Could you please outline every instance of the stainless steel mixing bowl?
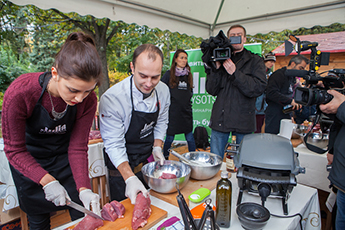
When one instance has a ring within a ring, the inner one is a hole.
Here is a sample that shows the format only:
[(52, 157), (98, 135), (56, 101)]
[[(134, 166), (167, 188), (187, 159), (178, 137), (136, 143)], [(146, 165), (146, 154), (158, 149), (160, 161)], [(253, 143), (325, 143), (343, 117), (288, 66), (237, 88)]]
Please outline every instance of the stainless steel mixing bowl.
[(207, 152), (195, 151), (197, 152), (189, 152), (182, 154), (184, 157), (193, 162), (194, 161), (201, 163), (202, 163), (202, 165), (190, 164), (185, 163), (190, 166), (192, 170), (191, 173), (191, 178), (198, 180), (206, 180), (211, 178), (217, 174), (220, 169), (222, 162), (223, 159), (219, 156), (215, 154)]
[[(159, 162), (150, 162), (143, 166), (141, 170), (143, 174), (144, 179), (151, 189), (157, 192), (162, 193), (171, 193), (177, 191), (175, 185), (178, 184), (180, 190), (186, 185), (189, 180), (191, 172), (191, 168), (187, 165), (183, 163), (177, 161), (165, 160), (164, 165), (160, 165)], [(175, 174), (177, 178), (173, 179), (162, 179), (158, 178), (164, 173)]]
[[(307, 143), (314, 145), (320, 148), (324, 149), (328, 146), (329, 138), (329, 134), (325, 133), (324, 134), (314, 132), (316, 133), (310, 133), (307, 140)], [(303, 137), (303, 142), (305, 145), (304, 139)]]

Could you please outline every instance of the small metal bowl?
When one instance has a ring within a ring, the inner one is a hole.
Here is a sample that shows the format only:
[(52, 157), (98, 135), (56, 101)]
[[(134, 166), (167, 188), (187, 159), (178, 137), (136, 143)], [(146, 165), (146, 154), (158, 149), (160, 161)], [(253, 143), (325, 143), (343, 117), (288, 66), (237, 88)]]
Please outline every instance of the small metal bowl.
[[(327, 148), (329, 140), (329, 134), (325, 133), (321, 134), (323, 133), (314, 132), (316, 133), (311, 133), (309, 134), (307, 139), (307, 143), (311, 144), (323, 149)], [(305, 144), (304, 140), (303, 138), (303, 143)]]
[(200, 166), (195, 164), (191, 164), (185, 163), (190, 166), (192, 170), (191, 173), (191, 178), (198, 180), (206, 180), (211, 178), (217, 174), (222, 164), (222, 158), (219, 156), (215, 154), (207, 152), (201, 152), (195, 151), (197, 152), (189, 152), (182, 154), (184, 157), (191, 161), (195, 161), (203, 164)]
[(298, 124), (294, 127), (293, 132), (293, 134), (297, 134), (297, 135), (301, 136), (305, 135), (308, 131), (308, 127), (300, 124)]
[[(165, 160), (163, 165), (160, 165), (158, 161), (156, 162), (150, 162), (143, 166), (141, 170), (143, 174), (144, 179), (151, 189), (157, 192), (162, 193), (172, 193), (177, 191), (175, 185), (178, 184), (180, 190), (186, 185), (189, 180), (191, 172), (191, 168), (187, 165), (183, 163), (177, 161)], [(158, 178), (164, 173), (175, 174), (177, 178), (171, 179), (164, 179)]]

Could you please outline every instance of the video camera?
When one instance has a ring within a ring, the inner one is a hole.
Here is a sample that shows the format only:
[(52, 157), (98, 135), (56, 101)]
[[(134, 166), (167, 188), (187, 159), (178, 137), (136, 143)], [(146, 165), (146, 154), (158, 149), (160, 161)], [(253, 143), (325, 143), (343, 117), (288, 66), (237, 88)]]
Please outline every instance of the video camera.
[[(213, 51), (213, 55), (211, 58), (212, 61), (223, 61), (231, 58), (231, 45), (230, 47), (220, 48), (215, 48)], [(230, 40), (230, 45), (235, 44), (241, 44), (241, 36), (232, 36), (234, 37), (230, 37), (229, 42)]]
[[(285, 74), (288, 76), (302, 77), (305, 81), (305, 85), (308, 87), (296, 87), (295, 92), (294, 99), (296, 103), (306, 106), (325, 104), (329, 102), (333, 99), (333, 95), (327, 93), (327, 89), (334, 89), (341, 93), (345, 95), (345, 91), (344, 87), (345, 81), (345, 69), (335, 69), (323, 72), (319, 75), (316, 71), (319, 69), (320, 65), (329, 65), (329, 59), (330, 53), (322, 52), (316, 49), (318, 43), (316, 42), (302, 41), (294, 35), (290, 35), (289, 38), (296, 43), (295, 49), (298, 54), (302, 51), (306, 50), (311, 49), (309, 71), (303, 70), (286, 70)], [(289, 41), (285, 41), (285, 56), (289, 55), (292, 51), (292, 45)], [(323, 77), (320, 75), (327, 73), (327, 76)], [(323, 82), (323, 87), (319, 82)]]
[(241, 44), (241, 36), (236, 36), (228, 38), (227, 38), (222, 30), (220, 30), (217, 36), (211, 36), (210, 38), (203, 41), (202, 42), (200, 46), (202, 53), (203, 53), (202, 58), (203, 62), (207, 64), (209, 67), (213, 67), (216, 68), (215, 66), (215, 62), (218, 61), (223, 61), (227, 59), (231, 58), (232, 52), (232, 45), (235, 44)]

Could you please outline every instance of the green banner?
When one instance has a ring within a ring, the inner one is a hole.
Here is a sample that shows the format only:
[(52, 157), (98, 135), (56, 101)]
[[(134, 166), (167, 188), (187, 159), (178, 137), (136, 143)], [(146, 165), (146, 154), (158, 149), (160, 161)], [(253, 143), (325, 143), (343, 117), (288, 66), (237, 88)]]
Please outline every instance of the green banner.
[[(212, 130), (208, 127), (210, 119), (212, 107), (215, 101), (216, 97), (209, 95), (206, 91), (206, 75), (202, 59), (202, 53), (200, 49), (194, 49), (192, 50), (186, 50), (188, 57), (188, 63), (191, 68), (191, 71), (193, 75), (193, 82), (194, 84), (192, 100), (193, 118), (193, 131), (196, 126), (205, 126), (210, 136)], [(244, 45), (246, 49), (261, 56), (261, 52), (262, 48), (261, 43), (255, 43), (251, 44), (246, 44)], [(184, 134), (180, 134), (175, 136), (174, 141), (185, 141)], [(172, 62), (173, 56), (175, 52), (170, 52), (170, 63)]]

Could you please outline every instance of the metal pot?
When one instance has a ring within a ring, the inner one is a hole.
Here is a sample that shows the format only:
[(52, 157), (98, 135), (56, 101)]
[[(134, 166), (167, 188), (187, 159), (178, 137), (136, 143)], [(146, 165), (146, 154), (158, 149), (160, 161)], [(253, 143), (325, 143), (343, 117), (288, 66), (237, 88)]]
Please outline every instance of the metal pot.
[(206, 180), (211, 178), (217, 174), (222, 164), (222, 158), (219, 156), (215, 154), (207, 152), (201, 152), (198, 151), (194, 152), (189, 152), (182, 154), (182, 155), (190, 161), (194, 161), (203, 164), (201, 165), (191, 164), (185, 163), (191, 167), (191, 178), (198, 180)]

